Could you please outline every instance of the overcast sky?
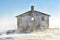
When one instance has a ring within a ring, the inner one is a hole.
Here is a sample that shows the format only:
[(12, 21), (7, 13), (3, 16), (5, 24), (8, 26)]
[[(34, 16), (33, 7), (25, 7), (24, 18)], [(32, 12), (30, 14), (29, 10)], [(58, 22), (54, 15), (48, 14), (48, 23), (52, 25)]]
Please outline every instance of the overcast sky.
[(35, 9), (36, 10), (47, 14), (51, 15), (50, 20), (50, 29), (51, 27), (53, 28), (57, 27), (55, 28), (60, 28), (60, 0), (0, 0), (0, 31), (4, 30), (17, 29), (17, 27), (16, 23), (17, 23), (16, 19), (15, 15), (16, 16), (30, 10), (30, 6), (33, 5), (34, 5)]

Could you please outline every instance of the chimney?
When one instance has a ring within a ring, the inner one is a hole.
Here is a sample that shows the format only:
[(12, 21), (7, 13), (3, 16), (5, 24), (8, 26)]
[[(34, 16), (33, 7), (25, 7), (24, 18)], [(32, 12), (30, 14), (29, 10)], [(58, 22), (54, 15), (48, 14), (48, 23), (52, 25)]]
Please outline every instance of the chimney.
[(34, 11), (34, 6), (31, 6), (31, 11)]

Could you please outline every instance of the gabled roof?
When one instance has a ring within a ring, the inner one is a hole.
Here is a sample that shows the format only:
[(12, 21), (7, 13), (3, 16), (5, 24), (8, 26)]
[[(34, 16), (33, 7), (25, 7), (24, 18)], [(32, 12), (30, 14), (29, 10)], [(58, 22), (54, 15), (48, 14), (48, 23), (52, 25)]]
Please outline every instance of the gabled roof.
[(39, 13), (44, 15), (51, 16), (47, 14), (42, 12), (36, 11), (33, 12)]
[(17, 17), (21, 16), (30, 12), (29, 10), (28, 12), (26, 12), (16, 16)]
[(25, 14), (33, 12), (38, 13), (45, 15), (50, 16), (50, 15), (37, 11), (34, 10), (34, 6), (31, 6), (31, 10), (22, 14), (15, 16), (17, 17), (21, 16)]
[[(29, 12), (26, 12), (16, 16), (17, 17), (21, 16), (28, 13), (31, 13), (31, 11), (27, 11)], [(50, 16), (50, 15), (37, 11), (33, 11), (36, 13), (39, 13), (45, 15)]]

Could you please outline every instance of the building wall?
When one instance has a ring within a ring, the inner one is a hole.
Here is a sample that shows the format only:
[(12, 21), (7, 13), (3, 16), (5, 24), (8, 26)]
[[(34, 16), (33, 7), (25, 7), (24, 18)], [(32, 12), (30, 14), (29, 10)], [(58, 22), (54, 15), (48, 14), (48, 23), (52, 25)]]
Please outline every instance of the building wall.
[[(49, 27), (49, 16), (38, 13), (33, 12), (31, 16), (29, 13), (28, 13), (24, 15), (17, 17), (17, 25), (19, 30), (24, 31), (30, 32), (33, 31), (38, 31), (46, 29), (50, 28)], [(44, 17), (44, 21), (42, 21), (42, 17)]]

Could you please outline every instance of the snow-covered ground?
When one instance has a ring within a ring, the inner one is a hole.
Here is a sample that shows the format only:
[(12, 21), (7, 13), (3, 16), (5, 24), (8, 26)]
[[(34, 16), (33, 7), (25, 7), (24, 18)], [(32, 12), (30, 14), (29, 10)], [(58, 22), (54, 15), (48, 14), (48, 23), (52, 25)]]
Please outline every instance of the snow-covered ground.
[(26, 33), (28, 34), (24, 33), (26, 34), (12, 34), (8, 35), (4, 34), (0, 36), (0, 40), (60, 40), (60, 29), (56, 28), (51, 28), (44, 31), (40, 32)]

